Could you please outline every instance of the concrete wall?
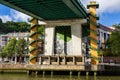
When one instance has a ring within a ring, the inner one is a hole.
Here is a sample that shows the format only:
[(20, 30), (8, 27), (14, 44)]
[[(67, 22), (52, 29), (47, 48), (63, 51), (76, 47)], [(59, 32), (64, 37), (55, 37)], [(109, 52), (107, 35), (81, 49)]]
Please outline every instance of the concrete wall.
[(49, 27), (45, 26), (45, 41), (44, 50), (45, 54), (44, 52), (45, 55), (50, 55), (54, 54), (54, 33), (55, 29), (54, 31), (55, 27)]
[[(63, 20), (49, 21), (43, 21), (47, 23), (46, 26), (48, 27), (45, 27), (45, 45), (44, 49), (45, 47), (44, 51), (45, 53), (43, 54), (48, 55), (54, 55), (54, 45), (55, 41), (54, 43), (55, 35), (55, 26), (70, 26), (71, 28), (71, 38), (68, 42), (67, 40), (67, 51), (66, 49), (67, 55), (82, 55), (82, 28), (81, 24), (88, 22), (85, 20), (87, 19), (72, 19), (70, 20)], [(64, 53), (64, 52), (65, 51), (61, 52)]]
[(72, 54), (69, 55), (82, 55), (82, 28), (81, 24), (75, 24), (71, 26), (72, 36), (72, 52), (73, 50)]

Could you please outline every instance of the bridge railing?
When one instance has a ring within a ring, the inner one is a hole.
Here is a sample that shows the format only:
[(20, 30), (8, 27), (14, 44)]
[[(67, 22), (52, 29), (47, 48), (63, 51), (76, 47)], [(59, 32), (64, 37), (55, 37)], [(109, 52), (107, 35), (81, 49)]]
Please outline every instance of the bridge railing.
[(51, 65), (53, 64), (56, 65), (54, 64), (59, 65), (70, 65), (68, 64), (73, 65), (84, 65), (84, 56), (40, 56), (39, 60), (39, 64), (42, 64), (40, 65), (45, 64), (50, 64)]

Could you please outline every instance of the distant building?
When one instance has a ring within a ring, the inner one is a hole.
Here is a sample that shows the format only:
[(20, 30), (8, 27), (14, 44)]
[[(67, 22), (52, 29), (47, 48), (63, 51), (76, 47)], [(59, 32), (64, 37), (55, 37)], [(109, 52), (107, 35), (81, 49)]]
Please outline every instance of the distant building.
[(25, 38), (23, 39), (28, 40), (29, 36), (29, 32), (21, 32), (23, 33), (20, 32), (16, 33), (15, 31), (14, 33), (2, 34), (0, 36), (0, 47), (4, 47), (9, 41), (10, 39), (14, 37), (18, 40), (20, 38)]
[(106, 42), (110, 35), (113, 30), (114, 29), (112, 29), (101, 24), (99, 24), (99, 27), (97, 31), (98, 37), (98, 44), (99, 42), (98, 48), (101, 49), (102, 48), (102, 44), (104, 44)]

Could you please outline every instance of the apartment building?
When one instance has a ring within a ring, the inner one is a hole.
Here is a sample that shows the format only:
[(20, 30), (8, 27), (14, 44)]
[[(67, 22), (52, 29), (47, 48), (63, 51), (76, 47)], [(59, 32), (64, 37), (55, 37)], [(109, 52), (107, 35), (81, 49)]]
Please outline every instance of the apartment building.
[(98, 39), (98, 45), (99, 43), (98, 48), (101, 49), (102, 48), (102, 44), (103, 46), (104, 44), (110, 36), (113, 30), (114, 29), (112, 29), (101, 24), (99, 24), (99, 28), (97, 29)]
[(9, 41), (11, 38), (15, 37), (16, 39), (23, 38), (28, 41), (29, 39), (29, 32), (24, 32), (20, 33), (22, 32), (16, 32), (18, 33), (14, 32), (13, 33), (3, 34), (0, 35), (0, 47), (4, 47)]

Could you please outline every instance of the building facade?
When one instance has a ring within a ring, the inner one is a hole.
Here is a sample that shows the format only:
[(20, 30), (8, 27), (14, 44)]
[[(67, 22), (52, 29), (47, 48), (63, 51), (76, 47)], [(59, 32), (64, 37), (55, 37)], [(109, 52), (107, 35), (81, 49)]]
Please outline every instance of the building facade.
[(24, 38), (27, 42), (29, 38), (29, 32), (23, 32), (25, 33), (17, 32), (19, 33), (14, 32), (13, 33), (3, 34), (0, 35), (0, 46), (1, 48), (5, 46), (9, 41), (10, 39), (14, 37), (15, 38), (18, 40), (20, 38)]
[(98, 48), (101, 49), (102, 49), (103, 46), (110, 36), (113, 30), (114, 29), (112, 29), (101, 24), (99, 24), (99, 28), (97, 29), (98, 37)]

